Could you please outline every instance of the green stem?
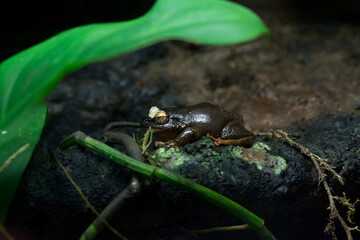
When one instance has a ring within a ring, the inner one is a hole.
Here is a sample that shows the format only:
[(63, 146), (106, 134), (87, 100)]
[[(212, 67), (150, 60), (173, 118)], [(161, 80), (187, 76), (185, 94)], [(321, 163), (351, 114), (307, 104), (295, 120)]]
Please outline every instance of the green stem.
[(84, 133), (78, 131), (63, 140), (59, 145), (59, 149), (66, 149), (76, 144), (83, 146), (92, 150), (107, 158), (108, 158), (124, 166), (129, 168), (136, 173), (147, 178), (153, 178), (165, 181), (188, 191), (194, 195), (199, 197), (217, 206), (235, 216), (247, 224), (264, 240), (274, 240), (275, 238), (264, 224), (264, 221), (245, 208), (230, 199), (223, 196), (218, 193), (178, 175), (164, 169), (142, 163), (110, 147), (105, 144), (85, 135)]
[[(85, 231), (80, 238), (80, 240), (91, 240), (96, 238), (96, 237), (107, 224), (104, 222), (104, 218), (108, 223), (113, 217), (117, 216), (120, 211), (124, 205), (125, 202), (139, 194), (141, 192), (144, 179), (139, 176), (134, 174), (128, 186), (110, 202), (110, 204), (102, 211), (100, 215), (92, 223)], [(130, 156), (138, 161), (143, 162), (143, 156), (140, 150), (135, 142), (129, 135), (119, 132), (105, 132), (101, 139), (107, 143), (112, 142), (116, 143), (121, 144), (125, 147), (127, 151)], [(112, 227), (108, 225), (109, 229), (114, 232), (114, 234), (118, 236), (120, 234), (116, 231)], [(120, 236), (121, 239), (125, 236)]]

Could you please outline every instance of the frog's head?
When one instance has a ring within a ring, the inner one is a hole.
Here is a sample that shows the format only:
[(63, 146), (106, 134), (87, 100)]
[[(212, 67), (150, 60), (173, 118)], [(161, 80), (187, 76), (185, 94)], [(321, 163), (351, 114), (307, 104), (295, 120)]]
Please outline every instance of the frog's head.
[(141, 126), (146, 129), (150, 127), (153, 129), (155, 135), (162, 140), (165, 141), (172, 139), (173, 139), (181, 132), (184, 127), (178, 120), (177, 118), (172, 116), (171, 111), (162, 110), (155, 106), (152, 106), (149, 111), (148, 118), (142, 120), (141, 122)]

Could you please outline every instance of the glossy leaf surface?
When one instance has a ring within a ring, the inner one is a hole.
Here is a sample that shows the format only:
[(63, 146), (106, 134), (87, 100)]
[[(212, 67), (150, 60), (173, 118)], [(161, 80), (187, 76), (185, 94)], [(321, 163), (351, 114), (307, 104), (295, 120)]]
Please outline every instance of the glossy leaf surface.
[[(238, 4), (222, 0), (157, 0), (152, 9), (145, 15), (137, 19), (125, 22), (93, 24), (78, 27), (65, 31), (18, 54), (6, 60), (0, 64), (0, 168), (0, 223), (4, 220), (17, 185), (41, 133), (45, 119), (46, 106), (37, 104), (43, 100), (66, 74), (88, 64), (103, 60), (135, 50), (163, 40), (174, 39), (184, 40), (204, 44), (210, 44), (221, 45), (239, 43), (253, 39), (263, 34), (267, 34), (268, 30), (259, 17), (250, 10)], [(11, 162), (7, 165), (3, 163)]]
[(178, 39), (205, 44), (229, 44), (238, 43), (253, 39), (269, 32), (259, 17), (250, 10), (240, 5), (231, 2), (220, 0), (183, 0), (179, 1), (171, 0), (158, 0), (150, 11), (142, 17), (130, 21), (115, 23), (107, 23), (87, 25), (71, 29), (61, 33), (6, 60), (0, 66), (0, 129), (5, 126), (22, 111), (39, 102), (54, 88), (64, 75), (89, 63), (107, 59), (166, 39)]
[(0, 223), (4, 221), (14, 194), (23, 173), (31, 157), (33, 149), (34, 149), (39, 139), (45, 122), (47, 110), (45, 103), (31, 108), (25, 112), (9, 125), (9, 127), (0, 131), (0, 208)]

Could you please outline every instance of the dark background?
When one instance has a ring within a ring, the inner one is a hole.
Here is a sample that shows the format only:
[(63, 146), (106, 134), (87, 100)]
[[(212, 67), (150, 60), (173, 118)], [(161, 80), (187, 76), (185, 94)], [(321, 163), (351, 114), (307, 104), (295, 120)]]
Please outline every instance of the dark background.
[(86, 24), (102, 22), (122, 21), (138, 17), (146, 12), (153, 4), (156, 0), (125, 0), (97, 1), (93, 0), (85, 1), (72, 1), (68, 0), (62, 1), (54, 1), (40, 2), (27, 0), (22, 2), (12, 1), (8, 1), (6, 5), (1, 6), (1, 13), (0, 54), (0, 62), (14, 54), (46, 39), (60, 32), (70, 28)]
[[(104, 22), (121, 21), (135, 18), (143, 14), (152, 7), (155, 0), (117, 0), (98, 1), (94, 0), (84, 1), (70, 1), (70, 0), (58, 2), (51, 1), (45, 2), (39, 2), (27, 0), (22, 2), (13, 1), (9, 1), (2, 3), (0, 21), (1, 26), (0, 37), (0, 62), (18, 52), (44, 40), (62, 31), (73, 27), (91, 23)], [(293, 0), (284, 0), (270, 1), (258, 0), (248, 1), (234, 0), (251, 8), (256, 12), (257, 9), (272, 7), (276, 8), (285, 3), (298, 11), (304, 18), (304, 20), (326, 22), (339, 22), (348, 21), (356, 24), (360, 22), (360, 0), (347, 0), (343, 1), (335, 0), (319, 0), (315, 1), (307, 0), (303, 1)]]

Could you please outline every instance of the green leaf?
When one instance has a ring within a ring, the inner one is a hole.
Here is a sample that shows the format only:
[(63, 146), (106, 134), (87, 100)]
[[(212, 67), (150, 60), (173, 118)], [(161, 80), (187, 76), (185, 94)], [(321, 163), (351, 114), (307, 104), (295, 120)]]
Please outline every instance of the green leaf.
[(21, 112), (41, 101), (58, 83), (66, 74), (87, 64), (120, 55), (162, 40), (173, 39), (180, 39), (205, 44), (229, 44), (242, 42), (253, 39), (262, 34), (267, 34), (268, 30), (258, 16), (248, 9), (235, 3), (221, 0), (158, 0), (150, 11), (142, 17), (131, 21), (116, 23), (107, 23), (87, 25), (67, 30), (2, 62), (0, 66), (0, 128), (4, 127)]
[(203, 44), (218, 44), (216, 45), (238, 43), (253, 39), (263, 34), (268, 34), (268, 30), (259, 17), (248, 9), (234, 3), (222, 0), (157, 0), (153, 8), (144, 16), (127, 22), (94, 24), (78, 27), (65, 31), (6, 60), (0, 64), (0, 162), (1, 166), (0, 177), (0, 222), (4, 221), (11, 200), (23, 171), (39, 138), (44, 123), (46, 110), (44, 105), (39, 106), (35, 105), (48, 95), (51, 91), (66, 74), (88, 64), (106, 59), (138, 49), (163, 40), (172, 39), (186, 40)]
[(0, 223), (4, 222), (7, 213), (12, 199), (21, 177), (31, 157), (34, 148), (39, 139), (44, 125), (47, 112), (46, 104), (40, 104), (26, 111), (14, 121), (5, 129), (0, 129), (0, 206)]

